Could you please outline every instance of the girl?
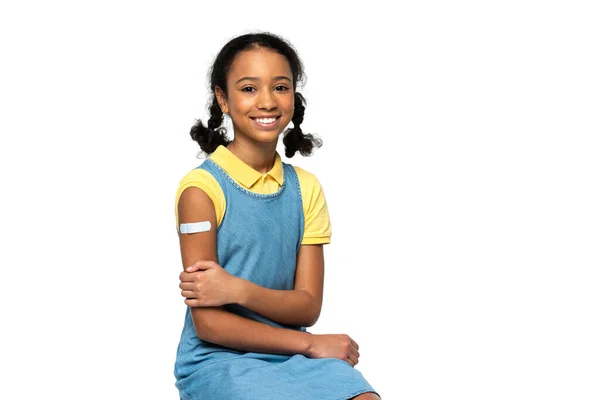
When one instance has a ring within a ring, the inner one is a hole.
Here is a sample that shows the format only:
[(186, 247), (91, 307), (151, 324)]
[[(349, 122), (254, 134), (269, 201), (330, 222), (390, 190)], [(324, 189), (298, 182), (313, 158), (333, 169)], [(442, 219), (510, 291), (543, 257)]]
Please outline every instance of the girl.
[[(287, 399), (361, 399), (379, 399), (370, 385), (354, 367), (359, 360), (359, 346), (347, 335), (311, 335), (305, 329), (316, 322), (321, 310), (324, 272), (323, 245), (329, 242), (330, 230), (326, 202), (319, 183), (312, 174), (282, 162), (276, 150), (279, 136), (292, 121), (293, 127), (285, 132), (283, 141), (287, 158), (295, 154), (310, 155), (322, 142), (301, 130), (304, 112), (304, 98), (296, 90), (303, 77), (302, 63), (292, 46), (276, 35), (261, 33), (240, 36), (226, 44), (215, 59), (210, 75), (212, 100), (209, 119), (206, 128), (200, 120), (191, 130), (191, 136), (209, 156), (199, 167), (185, 175), (178, 188), (176, 211), (183, 265), (189, 266), (181, 275), (180, 288), (188, 306), (175, 364), (176, 385), (182, 399)], [(228, 115), (233, 123), (234, 140), (228, 139), (222, 126), (224, 115)]]

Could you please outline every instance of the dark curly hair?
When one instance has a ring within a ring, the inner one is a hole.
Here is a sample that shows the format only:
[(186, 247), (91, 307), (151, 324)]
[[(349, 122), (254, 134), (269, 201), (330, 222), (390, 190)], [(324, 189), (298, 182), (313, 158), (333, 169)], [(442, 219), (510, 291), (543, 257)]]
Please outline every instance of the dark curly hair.
[(263, 48), (272, 50), (284, 56), (288, 61), (293, 75), (294, 97), (294, 113), (292, 117), (293, 128), (288, 128), (284, 133), (283, 142), (285, 146), (285, 156), (291, 159), (297, 151), (304, 156), (311, 155), (315, 148), (321, 147), (322, 141), (311, 134), (304, 134), (300, 126), (304, 118), (306, 102), (302, 94), (296, 91), (297, 84), (304, 81), (304, 71), (302, 62), (292, 45), (282, 38), (271, 33), (262, 32), (242, 35), (231, 40), (219, 52), (209, 72), (211, 95), (212, 99), (208, 108), (210, 116), (206, 127), (199, 119), (191, 129), (190, 134), (193, 140), (199, 144), (203, 152), (210, 154), (214, 152), (220, 144), (226, 146), (232, 141), (227, 137), (227, 129), (222, 126), (224, 117), (214, 92), (217, 87), (221, 88), (226, 95), (227, 91), (227, 75), (234, 59), (238, 53), (253, 48)]

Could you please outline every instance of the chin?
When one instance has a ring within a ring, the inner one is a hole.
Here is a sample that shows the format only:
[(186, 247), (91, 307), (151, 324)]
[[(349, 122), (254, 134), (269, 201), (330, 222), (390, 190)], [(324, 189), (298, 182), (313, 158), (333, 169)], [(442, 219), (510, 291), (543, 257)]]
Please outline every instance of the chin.
[(267, 144), (275, 142), (277, 142), (279, 138), (280, 134), (274, 135), (270, 135), (263, 134), (259, 135), (252, 135), (251, 138), (255, 141), (261, 143)]
[(273, 131), (268, 131), (260, 130), (258, 131), (254, 130), (248, 136), (254, 140), (258, 142), (266, 143), (270, 143), (274, 141), (277, 141), (282, 133), (283, 132)]

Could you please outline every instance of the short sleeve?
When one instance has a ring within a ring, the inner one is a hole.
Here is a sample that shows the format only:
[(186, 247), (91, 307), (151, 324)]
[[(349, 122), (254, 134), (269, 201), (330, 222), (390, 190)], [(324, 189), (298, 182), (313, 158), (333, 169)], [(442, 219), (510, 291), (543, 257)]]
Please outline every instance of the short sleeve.
[(175, 210), (175, 215), (177, 230), (179, 225), (178, 212), (178, 202), (184, 190), (190, 187), (197, 187), (204, 191), (214, 203), (217, 225), (219, 226), (224, 216), (226, 205), (225, 196), (220, 186), (216, 180), (207, 170), (197, 168), (186, 174), (180, 182), (176, 193)]
[(332, 232), (327, 204), (323, 190), (319, 181), (313, 174), (298, 167), (294, 167), (298, 176), (301, 190), (302, 200), (305, 220), (304, 233), (302, 244), (325, 244), (330, 243), (331, 233)]

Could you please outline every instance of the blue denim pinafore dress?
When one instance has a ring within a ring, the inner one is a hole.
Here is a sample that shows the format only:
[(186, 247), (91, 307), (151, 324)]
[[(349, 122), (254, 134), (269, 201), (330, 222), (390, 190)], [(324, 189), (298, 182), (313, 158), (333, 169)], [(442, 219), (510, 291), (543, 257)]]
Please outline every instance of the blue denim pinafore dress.
[[(178, 347), (174, 373), (181, 400), (249, 400), (286, 399), (335, 400), (348, 399), (359, 394), (373, 390), (361, 373), (342, 360), (331, 358), (313, 359), (300, 355), (281, 355), (238, 351), (203, 341), (197, 337), (188, 306)], [(206, 159), (199, 168), (206, 170), (216, 179), (224, 193), (226, 201), (226, 212), (217, 232), (217, 255), (219, 264), (231, 274), (271, 289), (293, 290), (297, 257), (304, 231), (304, 216), (299, 181), (293, 166), (284, 163), (284, 183), (275, 194), (256, 194), (240, 186), (212, 160)], [(228, 311), (277, 327), (306, 331), (304, 327), (284, 326), (239, 305), (226, 305)]]

